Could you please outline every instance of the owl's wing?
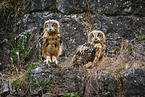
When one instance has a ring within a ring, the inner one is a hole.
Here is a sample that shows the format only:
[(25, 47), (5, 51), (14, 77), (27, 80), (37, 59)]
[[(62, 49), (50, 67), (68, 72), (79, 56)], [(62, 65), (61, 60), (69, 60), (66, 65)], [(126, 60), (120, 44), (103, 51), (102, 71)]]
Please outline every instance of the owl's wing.
[(73, 63), (76, 65), (83, 65), (88, 63), (89, 62), (93, 62), (95, 57), (96, 52), (96, 48), (91, 44), (90, 43), (86, 43), (82, 45), (77, 51), (73, 58)]
[(98, 65), (96, 64), (101, 60), (102, 60), (104, 52), (102, 52), (102, 46), (100, 44), (95, 46), (96, 50), (95, 58), (93, 62), (94, 65)]

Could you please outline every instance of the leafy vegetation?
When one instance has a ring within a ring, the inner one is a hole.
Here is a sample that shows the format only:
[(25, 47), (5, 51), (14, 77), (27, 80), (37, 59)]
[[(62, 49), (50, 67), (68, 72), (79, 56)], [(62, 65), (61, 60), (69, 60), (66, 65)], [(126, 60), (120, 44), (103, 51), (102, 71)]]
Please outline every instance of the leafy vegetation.
[(9, 13), (16, 12), (23, 13), (24, 10), (22, 10), (22, 0), (2, 0), (4, 1), (0, 2), (0, 11), (3, 12), (11, 12)]
[(145, 40), (145, 35), (143, 35), (139, 37), (138, 40), (143, 41), (141, 40)]
[[(35, 68), (37, 64), (33, 64), (29, 65), (28, 69), (23, 75), (19, 75), (18, 78), (16, 76), (13, 78), (17, 80), (14, 80), (12, 84), (11, 85), (15, 86), (16, 91), (17, 90), (21, 88), (24, 92), (25, 90), (25, 95), (29, 94), (28, 93), (29, 87), (29, 78), (33, 69)], [(20, 76), (21, 76), (21, 77), (20, 78)]]
[(29, 42), (30, 36), (31, 36), (29, 32), (25, 32), (27, 33), (23, 33), (14, 38), (13, 44), (15, 45), (12, 46), (11, 53), (11, 63), (14, 64), (15, 67), (18, 63), (19, 64), (24, 65), (25, 61), (29, 59), (29, 56), (28, 56), (31, 51), (32, 48), (29, 46)]
[(80, 93), (66, 93), (65, 96), (61, 96), (64, 97), (80, 97), (79, 94)]

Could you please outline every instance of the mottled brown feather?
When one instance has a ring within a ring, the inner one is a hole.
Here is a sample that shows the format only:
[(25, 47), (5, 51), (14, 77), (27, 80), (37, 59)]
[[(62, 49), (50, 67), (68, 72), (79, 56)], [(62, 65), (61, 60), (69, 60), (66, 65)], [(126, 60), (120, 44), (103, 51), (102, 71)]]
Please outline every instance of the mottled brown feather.
[(42, 52), (42, 56), (45, 58), (47, 59), (45, 60), (47, 64), (50, 60), (50, 62), (54, 62), (58, 63), (57, 62), (56, 58), (59, 56), (61, 49), (60, 39), (59, 26), (59, 22), (55, 20), (49, 20), (45, 22), (44, 25), (44, 30), (43, 39)]
[(93, 30), (93, 32), (92, 30), (88, 36), (88, 42), (79, 47), (76, 53), (73, 57), (72, 61), (74, 64), (74, 66), (77, 66), (82, 65), (87, 67), (88, 68), (93, 67), (98, 64), (98, 63), (102, 61), (105, 50), (105, 36), (103, 32), (98, 30)]

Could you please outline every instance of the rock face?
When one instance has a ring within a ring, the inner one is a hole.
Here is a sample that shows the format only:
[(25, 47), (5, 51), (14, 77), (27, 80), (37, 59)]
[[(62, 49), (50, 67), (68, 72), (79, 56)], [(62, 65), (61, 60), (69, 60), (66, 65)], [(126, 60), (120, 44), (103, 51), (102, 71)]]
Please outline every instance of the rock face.
[(54, 0), (30, 0), (32, 1), (27, 0), (23, 0), (23, 6), (24, 4), (23, 8), (26, 10), (33, 11), (38, 11), (49, 10), (53, 10), (57, 7), (55, 7), (56, 1)]
[[(90, 74), (78, 68), (69, 67), (65, 68), (60, 67), (60, 66), (53, 63), (45, 64), (46, 63), (41, 63), (32, 71), (30, 76), (29, 77), (29, 82), (28, 86), (22, 85), (18, 83), (14, 84), (9, 83), (9, 81), (4, 79), (1, 76), (0, 81), (0, 96), (7, 96), (7, 95), (12, 97), (15, 96), (23, 96), (28, 95), (33, 97), (38, 96), (50, 97), (57, 96), (63, 96), (67, 94), (67, 93), (71, 93), (73, 95), (77, 93), (77, 96), (86, 97), (94, 97), (111, 96), (115, 97), (122, 96), (126, 97), (143, 96), (145, 95), (144, 88), (145, 76), (145, 70), (139, 69), (140, 68), (134, 69), (129, 69), (124, 72), (122, 77), (118, 79), (116, 78), (108, 72), (104, 71), (99, 71)], [(29, 93), (25, 91), (29, 89)], [(25, 78), (24, 76), (22, 79)], [(15, 86), (20, 85), (17, 87)], [(27, 93), (29, 94), (24, 94)]]
[(57, 0), (57, 9), (61, 12), (65, 14), (81, 13), (86, 11), (87, 9), (87, 0), (68, 0), (70, 1), (66, 0)]
[(86, 42), (87, 40), (87, 33), (84, 27), (85, 26), (81, 24), (83, 23), (78, 22), (75, 18), (67, 17), (65, 18), (60, 20), (61, 24), (61, 33), (63, 44), (64, 51), (63, 51), (65, 56), (72, 57), (74, 54), (77, 48), (75, 48), (82, 44)]
[(126, 71), (123, 79), (123, 88), (124, 94), (126, 97), (131, 96), (144, 96), (145, 94), (145, 90), (144, 92), (145, 88), (145, 83), (144, 85), (145, 81), (145, 70), (143, 70), (138, 68), (136, 69), (130, 69)]
[(8, 95), (10, 92), (8, 80), (2, 79), (0, 77), (0, 94), (3, 95)]
[[(60, 21), (60, 31), (62, 39), (63, 44), (63, 48), (62, 55), (58, 59), (60, 65), (72, 64), (67, 60), (71, 60), (78, 46), (85, 43), (87, 40), (87, 36), (90, 31), (96, 29), (100, 30), (104, 32), (106, 37), (106, 44), (105, 57), (113, 57), (120, 54), (121, 52), (126, 53), (122, 55), (125, 59), (125, 61), (140, 61), (144, 67), (145, 57), (145, 38), (144, 34), (145, 30), (145, 0), (30, 0), (22, 0), (22, 7), (25, 13), (20, 17), (17, 15), (22, 13), (15, 12), (7, 14), (3, 12), (0, 13), (0, 47), (1, 45), (0, 54), (0, 72), (3, 71), (7, 72), (13, 65), (16, 67), (19, 61), (17, 59), (18, 57), (17, 52), (21, 53), (20, 54), (20, 64), (22, 64), (23, 68), (26, 69), (28, 64), (38, 61), (41, 56), (41, 45), (44, 22), (49, 19), (54, 19)], [(99, 72), (92, 76), (88, 76), (77, 69), (72, 67), (68, 68), (64, 68), (55, 66), (47, 66), (46, 64), (42, 63), (32, 72), (29, 79), (30, 83), (30, 87), (29, 87), (31, 96), (37, 95), (41, 95), (43, 90), (44, 96), (50, 96), (63, 95), (66, 93), (78, 93), (82, 96), (109, 96), (117, 96), (119, 95), (117, 90), (120, 85), (118, 85), (118, 79), (115, 79), (113, 76), (106, 72)], [(145, 80), (144, 75), (145, 75), (144, 70), (140, 69), (131, 69), (126, 71), (124, 75), (121, 79), (121, 87), (123, 91), (123, 95), (127, 97), (130, 96), (144, 96), (144, 84)], [(10, 94), (11, 89), (9, 89), (8, 80), (3, 79), (0, 75), (0, 96), (6, 96), (7, 94), (17, 96), (15, 95), (25, 96), (23, 89), (18, 89), (14, 90), (18, 93), (14, 92)], [(125, 40), (126, 45), (122, 45)], [(125, 49), (127, 51), (121, 51), (121, 49)], [(86, 87), (91, 87), (89, 89)], [(92, 79), (95, 77), (95, 80)]]
[(118, 85), (117, 81), (118, 82), (115, 78), (116, 77), (114, 77), (107, 72), (98, 72), (100, 73), (90, 74), (90, 76), (86, 76), (88, 77), (83, 81), (85, 81), (83, 85), (85, 85), (84, 88), (85, 92), (84, 90), (84, 94), (83, 97), (99, 97), (110, 96), (108, 97), (112, 96), (115, 97), (113, 96), (117, 96), (118, 89), (119, 89)]
[[(27, 32), (27, 31), (31, 34), (30, 39), (29, 46), (33, 46), (31, 44), (35, 45), (32, 49), (29, 55), (33, 55), (33, 53), (37, 56), (36, 59), (38, 58), (40, 53), (39, 54), (37, 53), (42, 51), (41, 50), (40, 45), (38, 45), (41, 40), (41, 35), (43, 31), (43, 25), (46, 20), (51, 19), (55, 19), (59, 21), (61, 26), (60, 25), (60, 30), (63, 42), (63, 49), (62, 58), (59, 59), (62, 60), (67, 57), (72, 57), (76, 50), (78, 46), (82, 44), (87, 41), (87, 34), (92, 30), (97, 29), (101, 30), (105, 33), (106, 37), (106, 55), (113, 57), (117, 52), (118, 54), (121, 47), (122, 39), (123, 38), (128, 40), (128, 44), (133, 39), (139, 36), (139, 37), (144, 35), (145, 30), (144, 5), (145, 4), (144, 0), (134, 0), (136, 1), (128, 0), (127, 1), (121, 0), (88, 0), (90, 1), (84, 0), (43, 0), (37, 1), (39, 0), (33, 0), (29, 1), (27, 0), (23, 0), (23, 9), (25, 9), (28, 13), (19, 18), (17, 18), (17, 14), (15, 13), (16, 15), (13, 14), (11, 19), (12, 19), (14, 25), (9, 25), (5, 23), (6, 19), (6, 15), (1, 14), (2, 18), (1, 17), (1, 21), (5, 26), (1, 25), (0, 27), (2, 28), (1, 33), (1, 39), (0, 44), (2, 49), (0, 51), (2, 55), (0, 56), (2, 57), (0, 63), (1, 68), (6, 67), (8, 67), (9, 61), (11, 56), (9, 56), (11, 52), (11, 46), (13, 47), (16, 45), (12, 42), (20, 33)], [(18, 34), (14, 36), (12, 35), (8, 35), (8, 31), (16, 34)], [(11, 28), (7, 30), (3, 28), (7, 27)], [(35, 60), (34, 56), (31, 58)], [(2, 36), (6, 36), (5, 38)], [(4, 41), (7, 40), (7, 42)], [(143, 56), (144, 58), (144, 53)], [(24, 60), (27, 61), (29, 60)]]
[(136, 15), (144, 16), (143, 14), (145, 11), (143, 6), (145, 3), (143, 0), (134, 0), (136, 1), (128, 0), (127, 1), (121, 0), (90, 0), (90, 10), (95, 13), (97, 12), (97, 13), (101, 14), (112, 15), (110, 16), (114, 15), (112, 16), (117, 15), (131, 15), (132, 13)]
[[(35, 69), (30, 76), (30, 88), (31, 92), (30, 90), (31, 95), (39, 95), (41, 91), (44, 91), (44, 94), (47, 90), (47, 93), (51, 93), (53, 95), (62, 96), (60, 95), (65, 95), (67, 93), (74, 93), (79, 92), (79, 88), (81, 87), (81, 76), (83, 76), (79, 74), (77, 70), (78, 69), (72, 68), (66, 68), (62, 69), (61, 67), (56, 67), (55, 68), (56, 64), (52, 63), (45, 65), (47, 64), (43, 63)], [(49, 68), (48, 66), (49, 64)]]

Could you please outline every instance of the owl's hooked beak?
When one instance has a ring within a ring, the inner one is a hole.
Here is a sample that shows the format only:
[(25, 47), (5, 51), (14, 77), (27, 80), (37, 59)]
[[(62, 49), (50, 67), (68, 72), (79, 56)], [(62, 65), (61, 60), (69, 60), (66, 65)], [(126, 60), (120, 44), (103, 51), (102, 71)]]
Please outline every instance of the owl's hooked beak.
[(94, 38), (93, 42), (96, 43), (98, 43), (100, 40), (101, 39), (97, 37), (95, 38)]
[(55, 31), (54, 27), (50, 26), (47, 28), (46, 27), (46, 31), (49, 33), (47, 34), (50, 34)]
[(54, 27), (50, 26), (49, 29), (50, 32), (54, 31)]

